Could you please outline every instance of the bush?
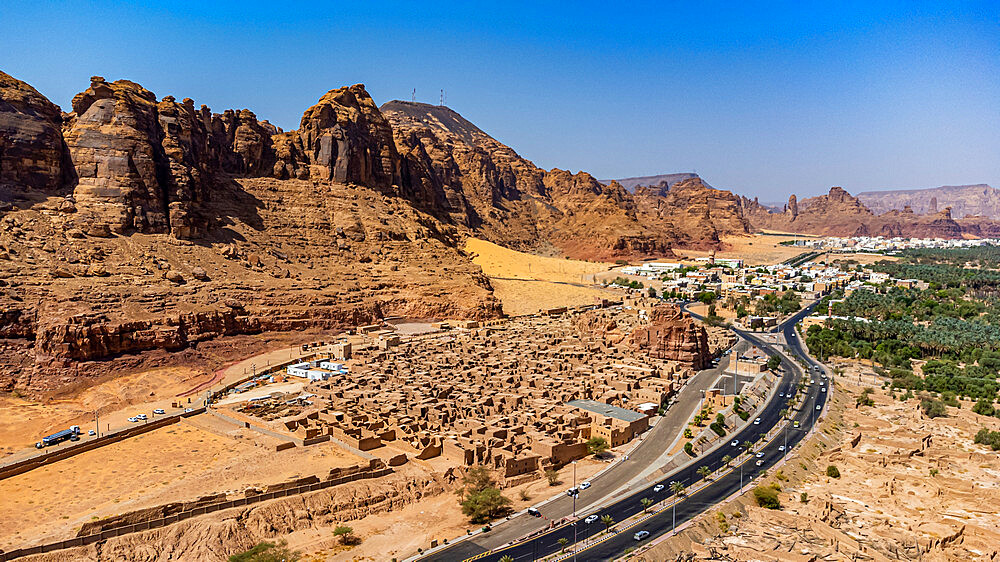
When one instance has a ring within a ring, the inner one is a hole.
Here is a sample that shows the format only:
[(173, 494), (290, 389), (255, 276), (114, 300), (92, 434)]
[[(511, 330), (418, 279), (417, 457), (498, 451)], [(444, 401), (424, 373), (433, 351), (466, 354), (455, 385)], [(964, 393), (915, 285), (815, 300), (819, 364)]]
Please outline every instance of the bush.
[(808, 501), (808, 493), (803, 491), (800, 495), (800, 502), (803, 503), (807, 503)]
[(687, 442), (684, 446), (684, 451), (690, 456), (694, 457), (695, 453), (693, 449), (693, 446), (691, 442)]
[(834, 465), (829, 465), (826, 470), (826, 476), (833, 478), (839, 478), (840, 474), (839, 469)]
[(930, 418), (943, 417), (947, 415), (945, 403), (939, 400), (932, 398), (922, 398), (920, 406), (926, 416)]
[(982, 428), (976, 435), (974, 439), (974, 443), (990, 446), (992, 450), (996, 451), (1000, 450), (1000, 432), (996, 431), (991, 431), (986, 428)]
[(991, 401), (985, 399), (981, 399), (977, 401), (972, 410), (976, 414), (987, 416), (992, 416), (996, 415), (996, 410)]
[(599, 436), (593, 436), (586, 442), (588, 453), (598, 455), (606, 451), (610, 448), (607, 440)]
[(287, 541), (282, 540), (277, 543), (267, 542), (260, 542), (252, 548), (244, 552), (229, 556), (228, 562), (294, 562), (299, 560), (301, 556), (298, 551), (290, 551), (287, 547)]
[(710, 425), (711, 429), (721, 437), (726, 435), (726, 431), (722, 425), (717, 422), (715, 422)]
[(758, 486), (754, 489), (753, 494), (758, 506), (769, 509), (780, 509), (781, 505), (777, 494), (777, 490), (771, 487)]

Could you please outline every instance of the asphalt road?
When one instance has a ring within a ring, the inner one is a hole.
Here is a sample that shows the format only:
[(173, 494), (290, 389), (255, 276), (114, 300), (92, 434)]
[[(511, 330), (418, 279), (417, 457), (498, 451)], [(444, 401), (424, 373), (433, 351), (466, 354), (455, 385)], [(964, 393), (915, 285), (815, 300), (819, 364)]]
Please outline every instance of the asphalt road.
[[(592, 545), (577, 552), (580, 560), (609, 560), (621, 556), (626, 548), (640, 545), (664, 533), (721, 501), (749, 483), (752, 475), (767, 469), (779, 461), (785, 453), (804, 437), (818, 415), (827, 394), (822, 392), (818, 383), (806, 387), (801, 408), (793, 413), (792, 420), (801, 423), (799, 428), (788, 427), (779, 437), (766, 444), (756, 442), (780, 421), (780, 411), (786, 407), (786, 399), (777, 396), (761, 411), (759, 424), (752, 423), (726, 438), (739, 444), (748, 441), (755, 443), (751, 456), (729, 463), (738, 469), (712, 481), (702, 489), (680, 498), (675, 507), (649, 517), (631, 528), (610, 538), (595, 536), (605, 529), (600, 520), (587, 525), (585, 518), (590, 515), (609, 515), (616, 521), (623, 521), (643, 511), (640, 501), (644, 497), (659, 503), (674, 497), (669, 483), (676, 480), (689, 488), (705, 480), (696, 472), (699, 467), (708, 466), (713, 472), (723, 467), (722, 458), (727, 455), (735, 457), (741, 447), (728, 445), (709, 452), (688, 465), (679, 469), (660, 481), (625, 497), (606, 507), (591, 513), (584, 509), (578, 511), (579, 519), (575, 524), (565, 525), (531, 539), (485, 554), (482, 549), (478, 552), (456, 547), (437, 553), (427, 560), (461, 560), (478, 555), (476, 561), (491, 562), (508, 555), (516, 561), (531, 560), (560, 551), (559, 539), (566, 539), (570, 543), (594, 539)], [(794, 394), (803, 369), (795, 362), (782, 355), (782, 377), (778, 383), (777, 393), (787, 396)], [(808, 362), (794, 333), (794, 324), (813, 310), (811, 305), (790, 318), (778, 328), (785, 336), (791, 351)], [(748, 332), (736, 332), (770, 354), (779, 353), (774, 347)], [(639, 542), (634, 539), (633, 535), (643, 529), (650, 534)], [(654, 488), (664, 486), (658, 491)]]
[[(724, 356), (717, 367), (699, 372), (682, 389), (674, 402), (651, 430), (646, 433), (637, 447), (629, 453), (627, 460), (622, 460), (606, 472), (591, 480), (591, 487), (583, 491), (577, 499), (575, 509), (578, 514), (586, 512), (592, 506), (602, 502), (648, 468), (655, 465), (680, 433), (701, 403), (702, 391), (711, 388), (728, 364), (728, 356)], [(572, 517), (574, 510), (573, 499), (565, 495), (561, 495), (556, 499), (539, 507), (542, 517), (538, 518), (523, 514), (503, 523), (488, 533), (482, 533), (424, 557), (421, 561), (439, 561), (462, 560), (502, 547), (527, 535), (542, 531), (553, 522)], [(573, 487), (571, 481), (563, 483), (561, 488), (553, 488), (553, 491)], [(747, 347), (746, 342), (738, 342), (741, 349)]]

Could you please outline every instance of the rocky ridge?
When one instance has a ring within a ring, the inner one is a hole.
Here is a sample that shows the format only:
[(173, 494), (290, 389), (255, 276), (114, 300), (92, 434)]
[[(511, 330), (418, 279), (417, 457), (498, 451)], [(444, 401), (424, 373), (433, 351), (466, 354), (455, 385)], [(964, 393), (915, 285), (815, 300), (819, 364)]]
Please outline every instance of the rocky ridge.
[(650, 357), (678, 361), (696, 370), (706, 369), (711, 363), (708, 335), (704, 327), (682, 311), (679, 306), (671, 304), (659, 304), (651, 310), (649, 323), (636, 328), (629, 337), (628, 343), (633, 349), (648, 353)]

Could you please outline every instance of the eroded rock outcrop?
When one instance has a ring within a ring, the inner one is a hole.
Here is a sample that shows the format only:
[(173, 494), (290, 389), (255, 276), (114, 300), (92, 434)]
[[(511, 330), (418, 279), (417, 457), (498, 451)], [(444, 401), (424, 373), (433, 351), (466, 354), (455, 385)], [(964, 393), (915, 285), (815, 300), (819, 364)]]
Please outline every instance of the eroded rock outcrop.
[(60, 109), (29, 85), (0, 71), (0, 203), (25, 196), (37, 191), (54, 191), (62, 188), (67, 182), (70, 170), (65, 146), (61, 134), (62, 118)]
[(677, 361), (690, 366), (695, 369), (703, 369), (709, 367), (711, 360), (708, 338), (705, 328), (696, 322), (676, 305), (670, 304), (660, 304), (652, 309), (649, 324), (636, 328), (629, 337), (629, 344), (632, 348), (649, 354), (650, 357)]

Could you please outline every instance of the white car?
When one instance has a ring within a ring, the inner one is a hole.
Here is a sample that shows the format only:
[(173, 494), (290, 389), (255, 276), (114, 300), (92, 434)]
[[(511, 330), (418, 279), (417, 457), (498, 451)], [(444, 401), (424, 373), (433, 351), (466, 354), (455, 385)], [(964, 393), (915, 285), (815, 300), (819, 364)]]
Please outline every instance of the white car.
[(579, 489), (577, 488), (571, 488), (566, 491), (567, 496), (573, 497), (579, 495)]
[(138, 420), (142, 420), (144, 421), (148, 419), (146, 414), (140, 414), (136, 416), (135, 416)]
[(731, 442), (731, 446), (736, 447), (739, 445), (739, 441), (737, 440), (735, 440)]
[(586, 482), (582, 482), (579, 487), (581, 489), (579, 490), (584, 490), (588, 489), (591, 485), (592, 484), (588, 481), (584, 481)]
[(757, 465), (755, 466), (762, 466), (763, 462), (762, 460), (757, 460), (755, 464)]
[(163, 409), (154, 409), (153, 412), (153, 414), (161, 415), (165, 414), (165, 410)]
[(756, 453), (756, 455), (757, 458), (761, 458), (765, 455), (764, 454), (763, 452), (760, 452)]
[(785, 396), (784, 393), (779, 393), (779, 397), (783, 398)]
[(186, 413), (192, 412), (195, 410), (192, 408), (185, 408), (184, 411)]
[(822, 406), (821, 405), (817, 405), (816, 408), (816, 410), (821, 410)]
[(786, 446), (782, 445), (778, 447), (779, 452), (780, 451), (785, 451)]
[(585, 518), (585, 522), (586, 524), (590, 524), (595, 522), (599, 519), (598, 515), (594, 514)]
[(821, 387), (820, 390), (820, 392), (825, 392), (825, 387)]
[(656, 493), (660, 492), (666, 487), (662, 484), (659, 484), (655, 486), (654, 485), (653, 492)]
[(754, 424), (755, 425), (759, 425), (761, 421), (761, 420), (759, 417), (755, 419)]
[(637, 532), (633, 535), (634, 540), (636, 541), (640, 541), (646, 538), (650, 535), (649, 531), (642, 530)]
[(136, 417), (130, 417), (129, 419), (128, 417), (128, 421), (134, 423), (138, 422), (140, 420)]

